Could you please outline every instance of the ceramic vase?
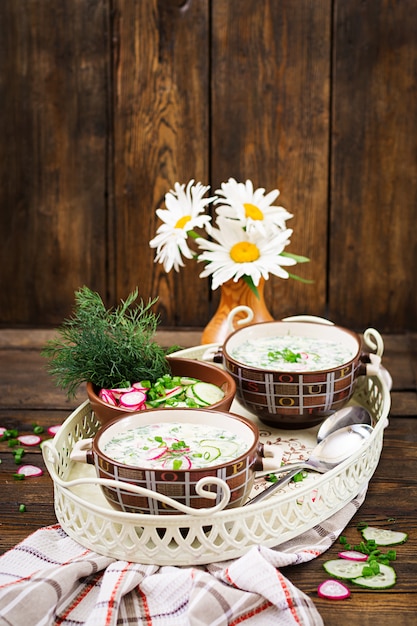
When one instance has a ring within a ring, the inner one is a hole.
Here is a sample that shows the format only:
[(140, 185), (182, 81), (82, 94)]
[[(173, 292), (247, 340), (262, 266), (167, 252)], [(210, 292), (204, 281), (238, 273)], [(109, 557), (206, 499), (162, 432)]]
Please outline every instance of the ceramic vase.
[[(274, 320), (267, 307), (264, 296), (264, 291), (265, 281), (261, 278), (258, 288), (259, 298), (242, 278), (235, 282), (231, 279), (220, 286), (221, 292), (220, 301), (216, 311), (212, 318), (205, 328), (202, 335), (202, 344), (206, 344), (217, 343), (222, 344), (230, 332), (228, 321), (228, 316), (232, 309), (241, 305), (245, 305), (252, 309), (254, 315), (251, 323), (263, 322)], [(236, 315), (235, 321), (246, 318), (246, 314), (242, 312)]]

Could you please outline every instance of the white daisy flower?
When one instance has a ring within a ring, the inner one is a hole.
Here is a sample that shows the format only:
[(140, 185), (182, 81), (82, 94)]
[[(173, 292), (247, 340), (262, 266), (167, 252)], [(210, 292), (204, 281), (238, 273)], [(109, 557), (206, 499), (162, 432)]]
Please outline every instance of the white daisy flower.
[(224, 217), (219, 217), (217, 221), (219, 228), (211, 228), (210, 233), (215, 241), (208, 241), (202, 238), (196, 240), (198, 247), (204, 251), (198, 255), (198, 260), (208, 262), (200, 277), (212, 276), (212, 290), (231, 279), (235, 281), (244, 276), (251, 278), (255, 286), (258, 286), (261, 277), (268, 279), (270, 273), (283, 278), (288, 278), (290, 274), (281, 266), (290, 266), (296, 264), (295, 259), (280, 255), (288, 244), (293, 230), (287, 229), (282, 231), (275, 229), (268, 232), (267, 236), (256, 230), (247, 231), (243, 230), (239, 221), (234, 221)]
[(215, 209), (218, 216), (239, 220), (242, 226), (249, 230), (254, 229), (259, 230), (266, 236), (266, 229), (272, 224), (282, 230), (286, 229), (285, 221), (294, 216), (281, 206), (274, 206), (273, 203), (278, 197), (280, 192), (276, 189), (265, 195), (265, 188), (259, 188), (254, 190), (252, 180), (247, 180), (245, 184), (237, 182), (234, 178), (229, 178), (228, 182), (222, 183), (221, 188), (215, 192), (223, 197), (217, 199), (215, 204), (223, 203)]
[(193, 258), (194, 254), (187, 242), (189, 234), (195, 228), (205, 228), (211, 219), (209, 215), (201, 215), (207, 205), (215, 198), (203, 197), (210, 187), (198, 183), (194, 184), (194, 180), (190, 180), (186, 188), (184, 184), (175, 183), (174, 189), (165, 195), (165, 201), (166, 209), (158, 209), (156, 213), (163, 223), (157, 230), (157, 234), (150, 242), (150, 248), (156, 248), (155, 262), (163, 263), (165, 271), (169, 272), (173, 267), (176, 272), (184, 265), (182, 257), (189, 259)]

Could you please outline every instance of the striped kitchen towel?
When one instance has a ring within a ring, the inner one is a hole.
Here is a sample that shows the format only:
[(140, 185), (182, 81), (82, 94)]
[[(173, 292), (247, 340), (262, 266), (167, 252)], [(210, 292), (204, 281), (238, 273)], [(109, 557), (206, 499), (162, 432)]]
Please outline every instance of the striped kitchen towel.
[(306, 563), (330, 548), (365, 499), (366, 488), (359, 496), (326, 521), (294, 539), (274, 548), (255, 546), (244, 555), (234, 560), (197, 567), (185, 567), (146, 565), (112, 559), (84, 548), (68, 536), (58, 524), (40, 529), (0, 557), (0, 626), (236, 626), (242, 624), (253, 626), (323, 626), (323, 621), (312, 600), (288, 580), (280, 570), (286, 566)]

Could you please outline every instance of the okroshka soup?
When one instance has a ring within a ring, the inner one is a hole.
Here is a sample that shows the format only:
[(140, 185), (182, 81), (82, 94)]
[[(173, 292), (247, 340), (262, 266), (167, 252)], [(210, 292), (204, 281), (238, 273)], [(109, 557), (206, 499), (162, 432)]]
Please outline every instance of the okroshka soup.
[[(92, 441), (91, 451), (87, 453), (85, 460), (95, 465), (97, 474), (100, 478), (113, 479), (122, 483), (126, 482), (158, 492), (192, 508), (212, 507), (216, 502), (199, 494), (196, 489), (197, 482), (204, 477), (214, 477), (222, 479), (229, 486), (231, 493), (228, 507), (240, 506), (245, 502), (253, 485), (255, 468), (259, 462), (259, 432), (256, 424), (239, 415), (208, 409), (181, 409), (146, 410), (114, 420), (100, 429)], [(120, 485), (102, 487), (105, 497), (114, 508), (133, 513), (176, 514), (177, 510), (149, 496), (135, 494), (126, 490)], [(217, 492), (219, 498), (221, 493), (215, 485), (209, 490)]]
[(361, 338), (355, 333), (342, 327), (311, 322), (282, 322), (278, 321), (249, 325), (234, 332), (226, 340), (223, 347), (224, 368), (233, 376), (237, 386), (237, 396), (240, 402), (264, 422), (274, 426), (292, 429), (310, 427), (321, 422), (326, 417), (346, 404), (353, 393), (361, 362)]

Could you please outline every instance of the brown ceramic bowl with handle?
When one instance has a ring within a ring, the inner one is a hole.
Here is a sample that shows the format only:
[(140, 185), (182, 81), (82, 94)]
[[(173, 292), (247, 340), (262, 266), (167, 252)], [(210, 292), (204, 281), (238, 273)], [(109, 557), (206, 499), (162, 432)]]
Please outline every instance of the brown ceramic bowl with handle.
[[(322, 422), (325, 418), (344, 406), (353, 394), (358, 376), (377, 373), (380, 359), (369, 364), (369, 356), (363, 353), (361, 337), (356, 333), (323, 320), (323, 323), (308, 321), (276, 321), (260, 323), (245, 326), (231, 333), (224, 343), (222, 351), (224, 367), (233, 377), (237, 386), (236, 397), (249, 411), (253, 413), (264, 423), (277, 428), (292, 429), (309, 428)], [(339, 362), (322, 369), (310, 370), (306, 360), (301, 364), (281, 365), (277, 367), (254, 364), (253, 355), (262, 346), (274, 345), (274, 339), (288, 337), (291, 341), (295, 338), (302, 338), (301, 343), (305, 340), (324, 341), (335, 346), (335, 352), (339, 353)], [(378, 332), (369, 328), (365, 333), (371, 331), (382, 342)]]
[[(171, 370), (172, 375), (193, 378), (216, 385), (223, 390), (224, 396), (220, 401), (210, 405), (210, 409), (224, 411), (228, 411), (230, 408), (236, 393), (236, 385), (233, 377), (227, 372), (215, 365), (206, 362), (189, 359), (184, 359), (176, 357), (167, 357)], [(110, 421), (130, 413), (127, 409), (109, 404), (102, 400), (98, 394), (99, 390), (90, 381), (87, 385), (87, 394), (93, 411), (102, 425), (106, 424)]]
[[(131, 513), (143, 513), (159, 515), (180, 513), (174, 504), (179, 503), (193, 509), (210, 508), (223, 496), (221, 485), (211, 484), (208, 489), (215, 492), (215, 498), (209, 498), (198, 492), (197, 485), (200, 480), (224, 481), (231, 492), (227, 507), (237, 507), (245, 502), (253, 485), (255, 469), (259, 469), (260, 452), (258, 427), (249, 419), (230, 413), (206, 409), (176, 409), (160, 409), (146, 410), (119, 418), (100, 428), (94, 438), (79, 440), (74, 446), (70, 456), (73, 461), (86, 462), (94, 465), (99, 479), (110, 480), (110, 484), (102, 485), (103, 492), (110, 505), (116, 509)], [(155, 449), (143, 433), (143, 426), (147, 432), (159, 432), (161, 424), (171, 426), (181, 424), (186, 428), (190, 425), (202, 426), (205, 434), (202, 447), (196, 448), (201, 452), (211, 454), (210, 463), (199, 454), (193, 454), (193, 447), (187, 453), (187, 463), (181, 462), (185, 458), (180, 451), (181, 467), (174, 470), (171, 452), (164, 452), (165, 439)], [(141, 461), (142, 465), (128, 464), (114, 453), (108, 446), (116, 437), (118, 449), (125, 452), (129, 445), (140, 448), (152, 460)], [(216, 440), (226, 451), (222, 463), (218, 463), (213, 455), (213, 433), (226, 433), (226, 438)], [(127, 483), (148, 490), (145, 494), (133, 493), (126, 488)], [(155, 492), (172, 499), (172, 503), (161, 502), (153, 496)], [(240, 447), (230, 443), (229, 434), (240, 442)], [(130, 437), (132, 444), (126, 443), (126, 437)], [(240, 452), (234, 457), (233, 449)], [(150, 453), (145, 446), (150, 446)], [(189, 459), (193, 460), (190, 468)]]

